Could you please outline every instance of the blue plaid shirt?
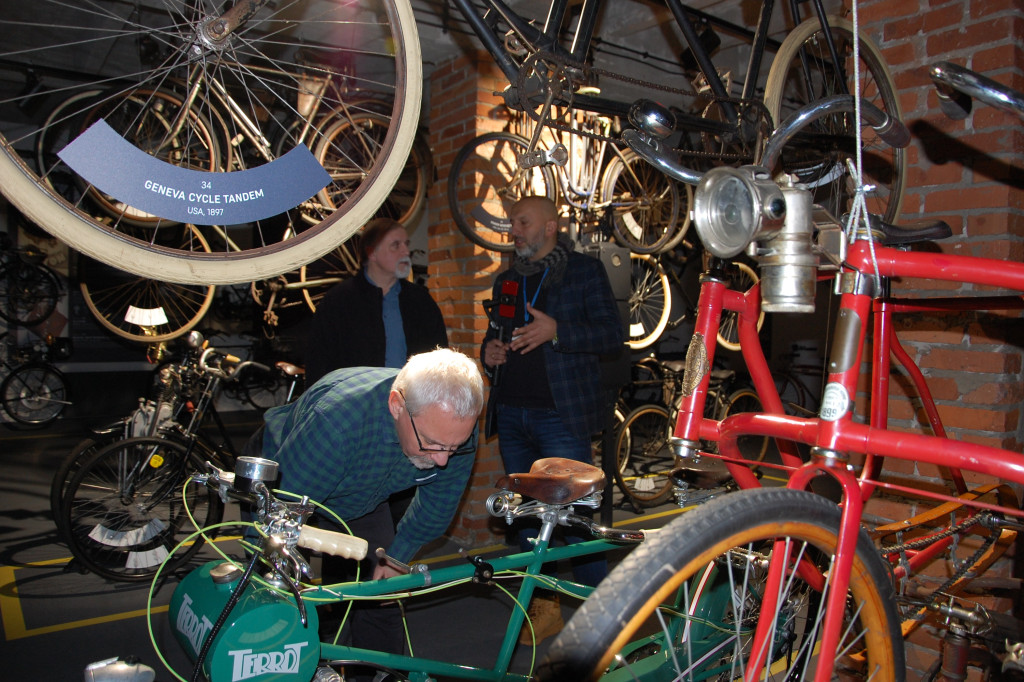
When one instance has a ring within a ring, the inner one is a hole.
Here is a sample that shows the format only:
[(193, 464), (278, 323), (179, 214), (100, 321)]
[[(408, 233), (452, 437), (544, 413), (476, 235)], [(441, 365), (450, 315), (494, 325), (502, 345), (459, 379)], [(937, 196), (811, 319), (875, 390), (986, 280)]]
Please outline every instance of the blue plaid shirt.
[(388, 409), (388, 396), (398, 369), (369, 367), (340, 369), (326, 374), (294, 402), (266, 412), (263, 448), (264, 456), (279, 463), (281, 474), (280, 489), (307, 496), (331, 509), (345, 520), (354, 520), (372, 511), (393, 493), (416, 487), (416, 495), (397, 528), (394, 542), (388, 549), (389, 555), (403, 562), (411, 560), (422, 545), (441, 536), (449, 526), (470, 478), (476, 451), (476, 432), (449, 461), (445, 467), (422, 470), (415, 468), (400, 448), (395, 421)]

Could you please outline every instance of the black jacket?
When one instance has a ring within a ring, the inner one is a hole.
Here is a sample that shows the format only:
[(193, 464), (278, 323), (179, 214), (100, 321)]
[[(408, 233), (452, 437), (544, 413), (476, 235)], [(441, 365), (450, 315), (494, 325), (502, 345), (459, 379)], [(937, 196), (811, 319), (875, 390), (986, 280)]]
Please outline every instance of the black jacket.
[[(306, 385), (310, 386), (326, 373), (344, 367), (367, 366), (383, 367), (385, 362), (385, 333), (382, 315), (382, 290), (368, 281), (363, 271), (355, 276), (338, 284), (327, 293), (318, 306), (312, 321), (305, 358)], [(412, 355), (448, 345), (446, 326), (441, 311), (425, 287), (400, 279), (397, 284), (401, 287), (399, 301), (408, 354)]]

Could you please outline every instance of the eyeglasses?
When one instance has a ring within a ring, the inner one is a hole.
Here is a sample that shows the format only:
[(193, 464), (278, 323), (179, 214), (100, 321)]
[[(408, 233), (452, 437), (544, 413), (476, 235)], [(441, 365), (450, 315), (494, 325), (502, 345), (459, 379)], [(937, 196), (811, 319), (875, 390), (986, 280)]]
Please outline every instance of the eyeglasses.
[[(424, 445), (420, 437), (414, 420), (410, 410), (406, 407), (412, 429), (418, 445), (419, 451), (427, 453), (441, 453), (450, 455), (455, 453), (461, 446), (443, 447), (428, 447)], [(405, 403), (406, 400), (403, 392), (401, 390), (397, 391)]]

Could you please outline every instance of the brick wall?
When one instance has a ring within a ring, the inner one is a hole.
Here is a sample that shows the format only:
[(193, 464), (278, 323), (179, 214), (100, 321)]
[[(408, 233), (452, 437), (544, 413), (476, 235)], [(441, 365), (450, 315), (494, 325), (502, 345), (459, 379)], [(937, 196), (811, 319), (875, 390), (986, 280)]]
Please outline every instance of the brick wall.
[[(872, 0), (859, 3), (859, 17), (889, 62), (913, 140), (909, 153), (908, 186), (903, 205), (903, 218), (935, 217), (949, 222), (955, 237), (938, 246), (944, 252), (1018, 261), (1024, 256), (1024, 143), (1020, 119), (980, 104), (965, 121), (951, 121), (941, 112), (926, 68), (935, 61), (946, 60), (971, 68), (1020, 90), (1024, 89), (1024, 54), (1019, 37), (1024, 34), (1024, 4), (1018, 0), (969, 1), (965, 0)], [(897, 318), (898, 336), (925, 373), (950, 437), (1020, 451), (1024, 442), (1021, 408), (1024, 397), (1024, 357), (1021, 313), (1006, 312), (939, 315), (905, 315)], [(917, 430), (925, 418), (918, 405), (908, 394), (906, 382), (896, 375), (892, 385), (890, 427)], [(938, 645), (931, 630), (925, 627), (908, 638), (908, 680), (932, 664)], [(942, 489), (944, 477), (935, 467), (903, 462), (887, 466), (893, 478), (917, 480), (917, 484)], [(971, 295), (970, 285), (909, 280), (894, 285), (894, 294)], [(918, 500), (879, 495), (868, 507), (878, 518), (901, 519), (919, 508)], [(1021, 575), (1010, 551), (989, 573), (998, 576)], [(1018, 606), (1008, 598), (984, 600), (985, 606), (1004, 612)], [(979, 483), (979, 476), (968, 476), (968, 482)]]
[[(504, 88), (505, 81), (486, 53), (459, 57), (439, 66), (430, 78), (430, 121), (429, 140), (438, 174), (428, 193), (430, 286), (448, 324), (450, 345), (477, 359), (486, 329), (486, 320), (481, 303), (490, 297), (490, 288), (496, 274), (507, 266), (497, 253), (483, 249), (470, 242), (458, 229), (451, 217), (446, 196), (448, 171), (458, 150), (476, 135), (502, 129), (504, 123), (500, 108), (503, 100), (493, 93)], [(483, 546), (498, 539), (500, 525), (487, 514), (483, 503), (494, 490), (494, 482), (504, 473), (495, 440), (482, 444), (469, 488), (450, 533), (454, 540), (471, 547)]]

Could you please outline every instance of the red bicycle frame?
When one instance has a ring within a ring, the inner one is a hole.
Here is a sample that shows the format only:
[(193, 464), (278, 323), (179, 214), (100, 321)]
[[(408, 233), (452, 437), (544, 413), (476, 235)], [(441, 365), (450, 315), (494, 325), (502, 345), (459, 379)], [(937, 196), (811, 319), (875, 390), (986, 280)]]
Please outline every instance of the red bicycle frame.
[[(701, 453), (722, 458), (740, 487), (757, 487), (761, 483), (746, 464), (737, 439), (752, 435), (773, 437), (780, 448), (782, 468), (790, 471), (788, 488), (807, 489), (814, 478), (825, 475), (835, 478), (842, 491), (842, 519), (830, 581), (819, 660), (835, 660), (848, 584), (864, 504), (877, 487), (926, 495), (945, 502), (956, 502), (1024, 518), (1011, 495), (999, 494), (997, 503), (983, 502), (976, 498), (1001, 486), (991, 486), (969, 494), (960, 469), (986, 474), (1000, 480), (1024, 484), (1024, 457), (1019, 453), (947, 438), (923, 374), (897, 339), (891, 323), (893, 313), (1024, 308), (1021, 296), (984, 296), (954, 299), (876, 299), (876, 271), (882, 278), (907, 277), (962, 282), (1024, 292), (1024, 264), (975, 257), (904, 251), (859, 241), (851, 246), (838, 281), (842, 292), (821, 410), (817, 419), (785, 415), (758, 338), (756, 324), (760, 310), (760, 292), (757, 286), (744, 294), (727, 289), (725, 282), (710, 272), (702, 281), (695, 331), (687, 355), (687, 371), (674, 436), (681, 457), (698, 453), (700, 439), (717, 441), (719, 454)], [(723, 309), (737, 312), (742, 356), (767, 413), (740, 413), (720, 422), (703, 418), (703, 407), (715, 349), (716, 333)], [(887, 431), (890, 356), (907, 368), (935, 435)], [(878, 480), (886, 457), (929, 463), (949, 469), (958, 497), (906, 488)], [(870, 424), (856, 422), (854, 405), (868, 331), (873, 334)], [(765, 663), (773, 625), (769, 616), (758, 624), (747, 674), (754, 677)], [(948, 538), (910, 556), (905, 565), (895, 568), (897, 579), (934, 558), (953, 542)], [(761, 613), (772, 614), (772, 600), (790, 558), (773, 559)], [(805, 464), (797, 454), (795, 442), (812, 447), (812, 458)], [(801, 575), (812, 584), (820, 584), (823, 577), (810, 575), (815, 569), (802, 564)], [(826, 666), (818, 670), (815, 680), (827, 680), (832, 672)], [(850, 461), (850, 454), (864, 455), (856, 466)]]

